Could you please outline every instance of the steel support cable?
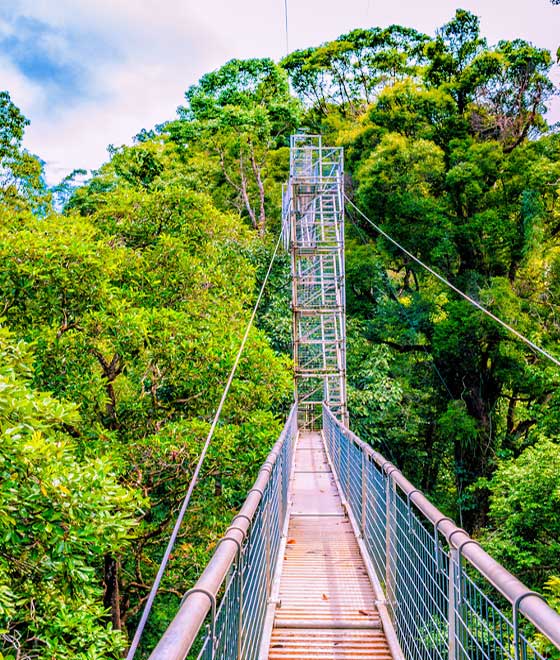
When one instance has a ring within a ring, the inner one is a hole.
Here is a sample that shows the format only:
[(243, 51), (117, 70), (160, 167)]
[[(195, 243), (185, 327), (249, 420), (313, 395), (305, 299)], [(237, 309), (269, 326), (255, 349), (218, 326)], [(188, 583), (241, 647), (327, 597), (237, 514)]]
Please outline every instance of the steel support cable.
[(149, 615), (181, 526), (208, 450), (220, 417), (226, 399), (238, 366), (257, 312), (281, 242), (281, 233), (280, 233), (257, 298), (234, 362), (224, 389), (217, 409), (196, 466), (169, 540), (136, 630), (125, 660), (133, 660), (147, 622)]
[(518, 331), (491, 312), (486, 308), (467, 294), (462, 291), (433, 269), (401, 245), (375, 223), (367, 216), (345, 195), (346, 200), (358, 213), (365, 220), (379, 233), (395, 246), (402, 252), (444, 284), (492, 319), (514, 335), (528, 346), (535, 352), (539, 353), (554, 363), (555, 365), (560, 366), (560, 360), (547, 351), (530, 340)]

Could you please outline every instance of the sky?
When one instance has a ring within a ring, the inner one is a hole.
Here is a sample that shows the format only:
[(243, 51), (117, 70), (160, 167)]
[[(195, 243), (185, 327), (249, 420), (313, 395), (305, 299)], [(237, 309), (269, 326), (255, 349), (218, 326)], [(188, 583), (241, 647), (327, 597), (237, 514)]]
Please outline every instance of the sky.
[[(55, 184), (75, 168), (95, 169), (108, 159), (107, 145), (130, 144), (135, 133), (173, 118), (187, 88), (201, 77), (232, 58), (269, 57), (278, 60), (287, 52), (283, 0), (0, 0), (0, 90), (6, 89), (30, 121), (23, 145), (45, 161), (48, 184)], [(332, 0), (287, 0), (289, 50), (320, 44), (354, 28), (402, 24), (430, 34), (451, 18), (459, 6), (480, 16), (482, 33), (491, 45), (502, 39), (522, 38), (555, 54), (560, 44), (560, 6), (553, 6), (549, 0)], [(547, 119), (552, 123), (560, 120), (560, 99), (553, 100)], [(552, 78), (560, 85), (560, 68), (555, 65)]]

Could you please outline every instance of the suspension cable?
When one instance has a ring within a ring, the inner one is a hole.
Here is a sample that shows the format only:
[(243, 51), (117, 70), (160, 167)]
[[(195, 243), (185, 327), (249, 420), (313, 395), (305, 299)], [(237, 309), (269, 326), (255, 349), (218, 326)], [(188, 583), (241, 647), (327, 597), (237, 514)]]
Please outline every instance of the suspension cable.
[(349, 199), (347, 195), (344, 196), (349, 205), (379, 233), (402, 252), (440, 281), (455, 292), (518, 338), (531, 348), (535, 352), (539, 353), (554, 363), (555, 365), (560, 366), (560, 360), (547, 351), (530, 340), (518, 331), (491, 312), (486, 308), (467, 294), (462, 291), (405, 248), (395, 240), (367, 216)]
[(151, 589), (127, 655), (125, 660), (133, 660), (149, 616), (154, 601), (176, 540), (204, 461), (217, 425), (226, 399), (242, 355), (268, 280), (281, 242), (281, 233), (280, 233), (265, 276), (239, 348), (221, 397), (220, 401), (193, 474), (186, 494), (182, 504), (153, 584)]

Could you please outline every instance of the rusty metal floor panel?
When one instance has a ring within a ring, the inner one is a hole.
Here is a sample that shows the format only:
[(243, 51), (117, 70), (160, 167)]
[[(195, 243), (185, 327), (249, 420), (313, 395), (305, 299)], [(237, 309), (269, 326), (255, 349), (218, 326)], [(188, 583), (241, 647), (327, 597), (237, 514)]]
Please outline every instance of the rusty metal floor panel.
[(350, 523), (346, 516), (328, 463), (320, 433), (301, 433), (296, 449), (289, 526), (269, 653), (270, 660), (302, 660), (306, 658), (381, 660), (390, 660), (391, 656), (383, 631), (375, 603), (375, 596)]

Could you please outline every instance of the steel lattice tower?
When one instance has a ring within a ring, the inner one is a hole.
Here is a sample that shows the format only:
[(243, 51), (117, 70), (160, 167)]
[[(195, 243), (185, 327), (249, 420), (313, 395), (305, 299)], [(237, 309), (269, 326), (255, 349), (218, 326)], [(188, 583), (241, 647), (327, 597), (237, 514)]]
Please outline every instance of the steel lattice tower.
[(298, 135), (291, 136), (290, 153), (290, 177), (284, 195), (283, 214), (285, 242), (291, 253), (293, 329), (293, 356), (295, 368), (295, 397), (300, 427), (312, 428), (320, 425), (322, 402), (326, 403), (332, 411), (343, 423), (347, 424), (344, 252), (343, 148), (323, 147), (321, 136)]

